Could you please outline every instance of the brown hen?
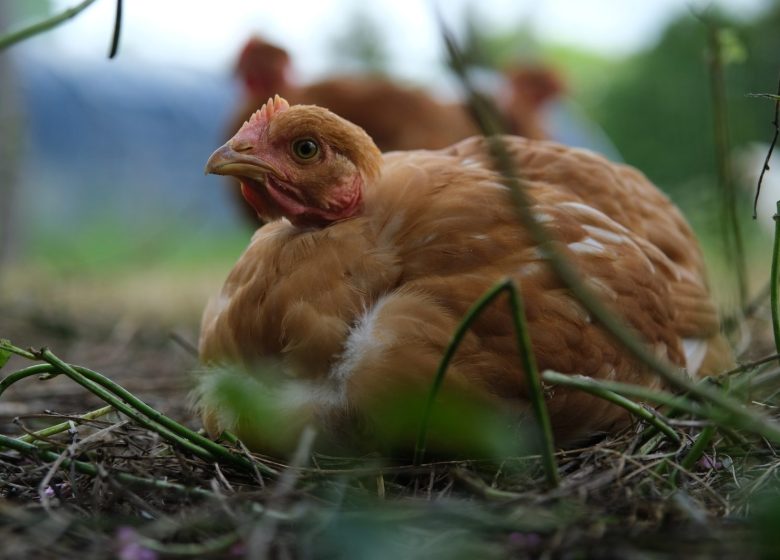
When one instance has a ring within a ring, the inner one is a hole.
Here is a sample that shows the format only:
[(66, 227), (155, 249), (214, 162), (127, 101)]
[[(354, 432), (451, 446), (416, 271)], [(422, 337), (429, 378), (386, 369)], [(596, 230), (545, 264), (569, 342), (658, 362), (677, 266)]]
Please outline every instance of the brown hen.
[[(279, 453), (292, 444), (302, 424), (312, 423), (336, 440), (347, 437), (356, 425), (368, 442), (380, 429), (382, 404), (395, 394), (426, 394), (438, 363), (456, 327), (470, 305), (498, 280), (511, 276), (522, 289), (534, 352), (540, 368), (656, 387), (662, 382), (604, 331), (556, 277), (542, 253), (517, 220), (508, 188), (491, 168), (483, 137), (473, 137), (444, 150), (399, 152), (382, 155), (362, 129), (324, 109), (313, 106), (290, 106), (278, 97), (253, 115), (234, 137), (211, 156), (206, 171), (239, 178), (245, 198), (268, 224), (258, 231), (203, 316), (199, 350), (203, 362), (256, 370), (272, 359), (283, 370), (286, 389), (277, 400), (288, 439), (270, 442), (258, 427), (260, 420), (228, 414), (213, 396), (207, 375), (201, 386), (203, 420), (210, 434), (232, 428), (253, 447)], [(537, 219), (543, 222), (590, 286), (639, 333), (656, 354), (695, 375), (714, 373), (731, 362), (729, 347), (720, 334), (718, 316), (709, 295), (701, 253), (689, 227), (672, 203), (636, 169), (611, 163), (592, 152), (507, 135), (504, 139), (521, 172)], [(456, 354), (444, 383), (448, 392), (520, 415), (527, 407), (527, 389), (519, 363), (509, 308), (500, 300), (480, 317)], [(626, 424), (623, 410), (582, 393), (558, 388), (547, 401), (559, 444)], [(421, 415), (420, 400), (411, 399), (407, 413), (416, 419)], [(415, 433), (404, 433), (410, 443)]]

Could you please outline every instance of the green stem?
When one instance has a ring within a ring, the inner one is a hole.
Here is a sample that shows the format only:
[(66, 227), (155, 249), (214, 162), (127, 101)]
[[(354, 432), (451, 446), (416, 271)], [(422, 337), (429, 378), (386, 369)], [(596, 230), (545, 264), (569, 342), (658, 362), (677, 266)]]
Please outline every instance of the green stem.
[[(129, 403), (132, 407), (177, 436), (177, 440), (184, 438), (208, 452), (212, 460), (215, 456), (227, 462), (245, 469), (251, 469), (252, 465), (247, 459), (231, 452), (221, 445), (189, 429), (150, 406), (122, 387), (103, 375), (87, 368), (79, 367), (78, 372), (71, 368), (72, 373), (81, 374), (84, 378), (105, 388)], [(45, 360), (65, 373), (75, 381), (84, 385), (80, 380), (63, 369), (71, 367), (51, 353), (48, 349), (43, 349), (41, 357)], [(276, 471), (262, 464), (258, 464), (259, 469), (266, 474), (276, 474)]]
[[(185, 449), (204, 460), (210, 462), (214, 460), (212, 454), (185, 437), (180, 436), (164, 427), (145, 417), (134, 408), (121, 400), (104, 388), (81, 375), (71, 366), (55, 358), (59, 364), (49, 362), (71, 379), (85, 388), (130, 418), (144, 428), (157, 432), (165, 439)], [(44, 354), (49, 350), (45, 350), (41, 357), (48, 360)]]
[(544, 399), (544, 395), (527, 328), (521, 294), (511, 279), (506, 279), (493, 286), (473, 304), (457, 327), (439, 365), (427, 399), (415, 448), (414, 464), (419, 465), (424, 457), (429, 423), (434, 402), (442, 386), (447, 368), (463, 338), (472, 324), (487, 306), (503, 292), (508, 292), (513, 318), (517, 343), (523, 369), (527, 376), (529, 387), (529, 395), (541, 433), (543, 462), (548, 481), (553, 487), (557, 486), (559, 481), (554, 454), (554, 441), (549, 417)]
[(608, 391), (613, 393), (663, 405), (676, 410), (680, 410), (695, 415), (700, 416), (705, 414), (705, 408), (699, 404), (691, 401), (685, 397), (658, 390), (654, 390), (646, 387), (613, 381), (599, 380), (590, 377), (577, 374), (563, 374), (552, 371), (545, 371), (542, 375), (543, 380), (552, 384), (575, 388), (589, 392), (597, 390)]
[(0, 51), (9, 47), (14, 44), (51, 29), (72, 18), (91, 5), (96, 0), (84, 0), (81, 3), (45, 20), (5, 35), (0, 37)]
[[(54, 368), (47, 364), (38, 364), (23, 369), (11, 374), (0, 380), (0, 396), (13, 384), (28, 377), (50, 373), (54, 372)], [(35, 357), (31, 355), (31, 359), (35, 359)], [(5, 349), (5, 345), (0, 345)]]
[[(12, 383), (35, 374), (61, 372), (144, 427), (158, 433), (169, 441), (176, 443), (205, 460), (212, 461), (217, 458), (246, 470), (253, 470), (252, 462), (246, 458), (233, 453), (221, 445), (192, 431), (146, 404), (124, 388), (99, 373), (83, 367), (67, 364), (47, 349), (43, 349), (38, 356), (15, 346), (7, 341), (0, 341), (0, 347), (30, 359), (41, 359), (48, 362), (49, 366), (34, 366), (11, 375), (2, 382), (3, 390)], [(256, 463), (257, 468), (267, 474), (276, 474), (275, 470), (261, 463)], [(115, 395), (124, 400), (116, 399)]]
[[(681, 462), (680, 465), (684, 471), (689, 471), (701, 457), (715, 434), (715, 426), (706, 426), (700, 433), (692, 446)], [(680, 469), (675, 469), (671, 476), (669, 481), (671, 486), (676, 486), (677, 479)]]
[(517, 345), (523, 370), (526, 374), (528, 385), (529, 395), (541, 436), (541, 451), (545, 472), (550, 486), (554, 488), (559, 485), (559, 476), (554, 451), (554, 441), (551, 423), (546, 404), (544, 392), (534, 353), (532, 347), (526, 319), (522, 295), (514, 281), (507, 279), (506, 284), (509, 291), (510, 306), (512, 313)]
[(664, 391), (650, 389), (646, 387), (611, 381), (598, 380), (580, 375), (566, 375), (546, 370), (542, 375), (544, 381), (554, 384), (567, 386), (585, 390), (595, 387), (623, 395), (656, 403), (700, 417), (706, 418), (716, 424), (726, 433), (731, 433), (735, 436), (731, 431), (733, 427), (734, 417), (728, 412), (713, 406), (709, 403), (699, 403), (693, 402), (683, 396), (673, 395)]
[[(563, 385), (568, 385), (613, 403), (623, 408), (632, 414), (644, 420), (656, 428), (675, 443), (679, 443), (680, 437), (672, 428), (657, 415), (633, 401), (613, 391), (608, 390), (598, 384), (594, 379), (582, 376), (572, 376), (560, 374), (556, 372), (544, 371), (543, 376), (544, 380), (554, 384)], [(576, 378), (573, 383), (570, 382), (572, 377)]]
[(240, 540), (241, 536), (238, 532), (231, 532), (231, 533), (210, 539), (200, 543), (162, 543), (157, 540), (142, 536), (139, 536), (138, 543), (145, 548), (158, 552), (165, 555), (176, 556), (188, 556), (201, 557), (213, 555), (228, 548)]
[(747, 287), (747, 270), (744, 253), (744, 248), (737, 210), (737, 198), (731, 163), (731, 150), (729, 144), (729, 135), (724, 70), (719, 26), (713, 19), (703, 19), (707, 32), (710, 86), (711, 93), (717, 178), (722, 195), (722, 211), (724, 220), (729, 226), (723, 230), (727, 249), (736, 262), (736, 270), (740, 310), (745, 308), (748, 300)]
[(780, 353), (780, 303), (778, 295), (780, 288), (779, 284), (780, 280), (779, 276), (780, 262), (780, 201), (777, 201), (777, 212), (774, 216), (775, 224), (773, 251), (771, 267), (770, 300), (772, 323), (776, 352)]
[(37, 360), (37, 356), (30, 350), (26, 350), (15, 346), (7, 339), (0, 339), (0, 349), (10, 352), (30, 360)]
[[(97, 372), (81, 367), (79, 372), (53, 354), (47, 348), (41, 352), (41, 358), (56, 367), (73, 380), (90, 390), (116, 407), (116, 401), (104, 388), (126, 401), (132, 408), (123, 405), (118, 409), (146, 427), (159, 433), (171, 441), (181, 445), (202, 458), (209, 461), (219, 458), (229, 463), (247, 470), (252, 470), (252, 463), (245, 458), (232, 453), (221, 445), (187, 428), (153, 408), (119, 385)], [(259, 463), (258, 467), (267, 474), (275, 474), (275, 471)], [(135, 413), (136, 410), (150, 419), (152, 423)], [(87, 383), (98, 388), (100, 392), (93, 391)]]
[[(132, 485), (177, 491), (181, 493), (198, 495), (211, 498), (216, 497), (213, 493), (205, 489), (190, 487), (161, 480), (141, 477), (123, 472), (112, 472), (112, 476), (121, 482)], [(33, 455), (49, 463), (60, 460), (59, 454), (13, 438), (0, 434), (0, 447), (12, 449), (26, 455)], [(91, 463), (70, 459), (64, 459), (59, 466), (64, 470), (73, 468), (80, 473), (95, 477), (100, 475), (98, 468)]]
[[(66, 421), (37, 431), (32, 433), (26, 434), (17, 438), (17, 440), (29, 443), (32, 443), (38, 440), (43, 440), (54, 435), (67, 431), (70, 427), (72, 421)], [(109, 405), (99, 409), (80, 415), (76, 421), (89, 421), (94, 420), (103, 416), (114, 410), (113, 406)]]

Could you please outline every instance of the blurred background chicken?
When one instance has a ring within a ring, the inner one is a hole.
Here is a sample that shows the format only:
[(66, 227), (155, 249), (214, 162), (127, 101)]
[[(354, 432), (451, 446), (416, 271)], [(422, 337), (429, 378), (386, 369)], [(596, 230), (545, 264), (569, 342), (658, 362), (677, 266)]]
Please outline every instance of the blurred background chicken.
[[(508, 189), (491, 167), (483, 138), (475, 137), (438, 151), (393, 152), (382, 156), (365, 131), (319, 106), (291, 106), (278, 97), (257, 111), (230, 141), (210, 156), (206, 171), (239, 178), (243, 194), (262, 219), (272, 222), (259, 230), (203, 316), (200, 343), (201, 360), (206, 364), (241, 368), (256, 378), (258, 396), (269, 390), (257, 370), (269, 361), (280, 364), (285, 376), (273, 424), (226, 410), (207, 373), (201, 383), (201, 404), (205, 425), (212, 436), (231, 429), (254, 448), (280, 453), (297, 441), (296, 430), (309, 421), (335, 441), (361, 431), (360, 446), (383, 445), (383, 405), (402, 393), (407, 416), (417, 420), (438, 363), (459, 321), (472, 303), (493, 284), (508, 275), (521, 285), (533, 346), (540, 368), (658, 387), (661, 381), (606, 333), (562, 285), (514, 213)], [(695, 237), (677, 209), (640, 172), (588, 152), (551, 143), (506, 136), (505, 141), (525, 179), (534, 210), (595, 292), (633, 327), (657, 355), (696, 375), (718, 372), (731, 363), (730, 348), (720, 334), (717, 311), (710, 298), (702, 257)], [(509, 307), (503, 299), (480, 318), (456, 355), (445, 382), (445, 392), (518, 415), (525, 411), (527, 388), (520, 369)], [(582, 393), (558, 389), (548, 402), (559, 444), (626, 424), (626, 411)], [(414, 422), (390, 446), (411, 447), (416, 431)], [(292, 430), (285, 442), (270, 436), (280, 425)]]
[[(234, 132), (273, 95), (279, 94), (294, 103), (319, 105), (338, 113), (366, 130), (382, 151), (442, 148), (477, 132), (477, 128), (468, 116), (469, 110), (463, 104), (444, 104), (422, 89), (402, 85), (393, 80), (379, 75), (335, 76), (306, 85), (299, 85), (291, 80), (292, 68), (291, 59), (285, 50), (255, 35), (243, 46), (235, 68), (243, 89), (243, 99), (227, 128)], [(500, 96), (508, 133), (538, 139), (550, 137), (542, 121), (542, 113), (546, 103), (558, 97), (564, 90), (562, 79), (553, 69), (532, 65), (518, 65), (508, 69), (500, 91), (491, 91), (496, 98)]]

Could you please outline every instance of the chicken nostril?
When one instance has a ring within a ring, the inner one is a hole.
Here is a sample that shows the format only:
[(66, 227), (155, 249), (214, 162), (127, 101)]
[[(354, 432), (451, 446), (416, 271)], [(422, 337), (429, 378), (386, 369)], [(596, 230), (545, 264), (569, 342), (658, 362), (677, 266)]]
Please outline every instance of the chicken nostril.
[(250, 144), (238, 144), (236, 145), (232, 145), (231, 148), (236, 152), (240, 153), (244, 153), (252, 150), (254, 146)]

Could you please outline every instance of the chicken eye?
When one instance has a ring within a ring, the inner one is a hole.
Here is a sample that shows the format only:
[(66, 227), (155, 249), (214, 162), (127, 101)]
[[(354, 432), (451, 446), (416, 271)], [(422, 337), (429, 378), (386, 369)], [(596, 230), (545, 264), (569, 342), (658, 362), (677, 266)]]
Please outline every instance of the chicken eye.
[(305, 139), (296, 140), (292, 145), (293, 152), (295, 156), (303, 160), (309, 160), (316, 156), (319, 152), (319, 146), (314, 140), (307, 138)]

